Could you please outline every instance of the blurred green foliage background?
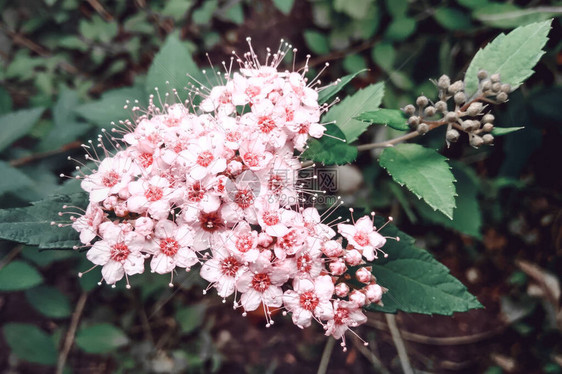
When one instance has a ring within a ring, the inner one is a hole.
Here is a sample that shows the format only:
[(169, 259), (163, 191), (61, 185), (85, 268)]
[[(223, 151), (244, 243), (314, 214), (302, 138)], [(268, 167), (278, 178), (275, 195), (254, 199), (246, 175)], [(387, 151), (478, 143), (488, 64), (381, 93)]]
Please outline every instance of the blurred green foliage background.
[[(77, 183), (64, 183), (57, 175), (72, 172), (73, 166), (66, 156), (81, 158), (80, 144), (95, 137), (101, 128), (128, 115), (122, 108), (126, 99), (146, 101), (146, 73), (168, 35), (176, 33), (200, 67), (228, 59), (233, 51), (244, 53), (248, 35), (259, 54), (268, 46), (275, 49), (282, 37), (298, 48), (297, 65), (309, 54), (313, 77), (328, 61), (330, 65), (322, 75), (324, 83), (366, 69), (345, 89), (350, 92), (374, 82), (386, 81), (384, 107), (397, 109), (413, 101), (420, 93), (434, 99), (437, 91), (429, 79), (445, 74), (460, 80), (474, 53), (499, 33), (530, 22), (555, 18), (546, 51), (533, 77), (496, 112), (498, 125), (527, 127), (498, 140), (495, 146), (475, 150), (460, 144), (445, 149), (442, 133), (435, 131), (422, 139), (424, 144), (440, 149), (453, 161), (459, 196), (454, 221), (431, 210), (393, 182), (374, 161), (375, 153), (361, 153), (355, 169), (340, 169), (340, 177), (359, 174), (361, 182), (348, 188), (346, 202), (393, 215), (400, 228), (413, 235), (467, 285), (487, 308), (450, 317), (397, 316), (412, 362), (422, 372), (562, 372), (560, 292), (559, 276), (562, 272), (562, 213), (560, 152), (562, 107), (560, 2), (464, 0), (447, 1), (367, 0), (184, 0), (154, 1), (2, 0), (0, 30), (0, 208), (22, 206), (52, 194), (77, 190)], [(76, 274), (89, 268), (82, 252), (47, 250), (0, 242), (0, 368), (7, 373), (84, 373), (317, 372), (326, 341), (320, 328), (300, 331), (279, 316), (276, 326), (267, 330), (259, 316), (243, 318), (215, 297), (201, 298), (202, 281), (191, 273), (177, 275), (175, 289), (168, 289), (169, 278), (148, 273), (134, 279), (133, 289), (98, 287), (98, 268), (79, 280)], [(334, 349), (328, 373), (401, 372), (395, 349), (382, 317), (372, 314), (369, 326), (359, 331), (371, 344), (370, 349), (356, 343), (346, 355)], [(360, 143), (392, 137), (395, 130), (374, 127), (360, 137)], [(182, 61), (173, 61), (181, 70)]]

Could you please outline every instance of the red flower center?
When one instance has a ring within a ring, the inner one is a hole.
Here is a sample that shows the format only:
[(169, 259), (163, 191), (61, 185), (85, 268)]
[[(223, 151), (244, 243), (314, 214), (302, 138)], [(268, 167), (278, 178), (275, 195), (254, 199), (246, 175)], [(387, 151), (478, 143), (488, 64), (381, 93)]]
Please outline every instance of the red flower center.
[(214, 159), (214, 157), (212, 153), (208, 151), (204, 151), (200, 153), (197, 158), (197, 164), (203, 167), (208, 167)]
[(127, 259), (129, 254), (130, 254), (130, 251), (127, 245), (123, 242), (120, 242), (115, 244), (111, 247), (110, 256), (111, 259), (118, 262), (122, 262)]
[(297, 259), (297, 267), (299, 271), (307, 273), (311, 271), (312, 265), (312, 261), (311, 257), (307, 254), (304, 254)]
[(199, 221), (202, 229), (208, 232), (213, 232), (223, 227), (224, 223), (221, 218), (217, 212), (207, 213), (201, 212), (199, 216)]
[(102, 184), (107, 187), (112, 187), (116, 185), (118, 183), (119, 179), (119, 174), (118, 174), (114, 171), (112, 171), (108, 173), (102, 178)]
[(358, 231), (354, 236), (353, 238), (357, 244), (361, 246), (365, 246), (369, 244), (370, 241), (369, 240), (368, 234), (363, 232)]
[(335, 324), (340, 325), (348, 324), (346, 322), (349, 316), (349, 310), (344, 308), (339, 308), (335, 311), (334, 316), (334, 320)]
[(278, 215), (272, 212), (265, 212), (262, 216), (262, 218), (265, 224), (269, 226), (273, 226), (279, 223), (279, 219)]
[(148, 200), (153, 202), (161, 199), (163, 195), (163, 191), (161, 188), (154, 186), (151, 185), (145, 192), (145, 196)]
[(139, 156), (139, 160), (141, 164), (144, 168), (148, 168), (153, 162), (153, 155), (149, 153), (144, 153)]
[(244, 154), (243, 158), (246, 163), (251, 167), (255, 167), (259, 165), (259, 160), (260, 160), (259, 156), (253, 153), (249, 152), (248, 152)]
[(257, 291), (261, 293), (268, 289), (271, 284), (271, 282), (270, 278), (267, 274), (263, 273), (259, 273), (254, 275), (252, 279), (251, 286)]
[(241, 265), (241, 264), (235, 257), (231, 256), (230, 257), (224, 258), (221, 262), (221, 270), (222, 274), (223, 274), (230, 277), (234, 277), (238, 271)]
[(268, 116), (263, 116), (265, 117), (260, 117), (258, 120), (258, 126), (261, 131), (266, 134), (270, 132), (276, 127), (274, 122), (272, 118)]
[(319, 301), (318, 297), (315, 295), (313, 291), (308, 291), (300, 295), (300, 306), (304, 309), (309, 311), (313, 311), (316, 307), (318, 305)]
[(168, 256), (173, 256), (178, 252), (179, 248), (179, 243), (174, 239), (170, 237), (159, 240), (161, 241), (160, 242), (160, 248), (161, 252)]
[(254, 195), (252, 191), (248, 189), (242, 189), (244, 190), (239, 190), (236, 194), (234, 200), (237, 205), (242, 209), (246, 209), (251, 206), (254, 200)]
[(247, 252), (248, 251), (253, 247), (254, 241), (254, 240), (251, 234), (247, 233), (243, 234), (242, 234), (237, 238), (235, 246), (237, 250), (243, 253)]

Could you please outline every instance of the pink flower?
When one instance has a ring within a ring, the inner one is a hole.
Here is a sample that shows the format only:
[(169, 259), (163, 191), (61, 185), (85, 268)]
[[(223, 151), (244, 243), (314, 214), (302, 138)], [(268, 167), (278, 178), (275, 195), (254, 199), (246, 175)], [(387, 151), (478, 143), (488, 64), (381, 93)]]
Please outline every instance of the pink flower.
[(193, 236), (190, 228), (185, 225), (179, 226), (172, 222), (167, 220), (157, 222), (154, 231), (154, 240), (156, 245), (150, 265), (152, 270), (157, 273), (162, 274), (171, 273), (177, 266), (188, 270), (199, 260), (190, 247), (193, 243)]
[(359, 326), (367, 321), (367, 317), (361, 312), (361, 308), (354, 303), (348, 301), (338, 300), (333, 300), (333, 306), (334, 314), (332, 319), (327, 322), (326, 336), (332, 335), (334, 338), (339, 339), (344, 337), (344, 333), (350, 328)]
[(371, 261), (378, 257), (376, 252), (385, 245), (386, 239), (374, 228), (372, 220), (369, 216), (365, 216), (356, 221), (354, 225), (344, 224), (338, 224), (338, 232), (345, 237), (352, 246), (362, 251), (363, 256), (369, 261)]
[(106, 215), (102, 209), (96, 204), (90, 203), (87, 208), (86, 212), (72, 223), (72, 227), (77, 231), (80, 232), (80, 241), (84, 244), (90, 244), (93, 239), (97, 236), (98, 232), (98, 228), (102, 222), (106, 219)]
[(114, 157), (109, 157), (105, 159), (100, 163), (96, 172), (84, 178), (81, 184), (82, 189), (90, 193), (90, 201), (95, 202), (100, 202), (104, 200), (110, 195), (117, 194), (123, 189), (125, 189), (132, 178), (131, 172), (132, 160), (125, 154), (121, 153)]
[(302, 328), (310, 326), (312, 318), (326, 320), (333, 318), (333, 309), (330, 300), (334, 292), (334, 286), (330, 276), (326, 275), (314, 278), (314, 281), (307, 279), (301, 279), (297, 278), (293, 283), (293, 290), (288, 290), (284, 293), (283, 298), (285, 308), (292, 313), (293, 322), (298, 326)]
[(201, 277), (211, 283), (211, 286), (217, 289), (218, 296), (225, 298), (231, 295), (235, 290), (236, 281), (240, 275), (244, 270), (243, 264), (240, 258), (229, 251), (227, 247), (219, 246), (212, 250), (213, 256), (203, 264), (200, 273)]
[(249, 269), (245, 270), (236, 281), (236, 288), (242, 293), (240, 301), (245, 311), (255, 311), (262, 302), (266, 308), (273, 307), (281, 307), (283, 300), (283, 292), (280, 286), (288, 280), (289, 276), (284, 270), (274, 267), (269, 263), (261, 264), (255, 263), (250, 265)]

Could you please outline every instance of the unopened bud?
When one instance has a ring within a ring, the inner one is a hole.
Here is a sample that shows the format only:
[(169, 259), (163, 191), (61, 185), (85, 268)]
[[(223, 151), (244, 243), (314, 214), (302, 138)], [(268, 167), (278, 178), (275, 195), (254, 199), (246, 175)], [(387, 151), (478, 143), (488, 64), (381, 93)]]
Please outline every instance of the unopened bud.
[(508, 95), (511, 91), (511, 85), (506, 83), (507, 84), (502, 84), (501, 87), (501, 91), (507, 93)]
[(483, 70), (480, 70), (477, 74), (478, 79), (481, 80), (486, 79), (488, 75), (487, 71)]
[(488, 132), (488, 133), (492, 131), (494, 128), (494, 127), (491, 123), (488, 123), (484, 124), (482, 128), (484, 132)]
[(347, 284), (343, 283), (340, 283), (335, 286), (335, 293), (337, 296), (342, 298), (347, 296), (350, 290), (349, 286)]
[(450, 78), (446, 75), (442, 75), (439, 79), (437, 84), (439, 89), (446, 90), (450, 85)]
[(351, 250), (348, 250), (346, 254), (345, 255), (345, 261), (351, 266), (356, 266), (362, 263), (362, 255), (358, 250), (354, 249)]
[(413, 127), (418, 125), (420, 122), (420, 118), (416, 116), (411, 116), (408, 120), (408, 124)]
[(486, 79), (481, 82), (481, 87), (483, 92), (491, 90), (492, 86), (492, 82), (488, 79)]
[(340, 258), (336, 260), (331, 262), (330, 261), (329, 268), (330, 270), (332, 275), (336, 276), (340, 276), (341, 275), (345, 272), (347, 268), (343, 259)]
[(444, 119), (448, 122), (456, 122), (458, 118), (458, 116), (456, 112), (449, 112), (445, 115)]
[(349, 301), (353, 303), (358, 307), (362, 307), (366, 304), (367, 300), (367, 298), (365, 294), (357, 290), (355, 290), (350, 293), (349, 297)]
[(462, 122), (462, 128), (467, 132), (471, 132), (477, 129), (477, 122), (473, 120), (466, 120)]
[(497, 94), (496, 99), (498, 102), (502, 103), (508, 100), (508, 96), (505, 92), (501, 92)]
[(382, 299), (383, 291), (382, 287), (377, 284), (371, 284), (364, 288), (367, 298), (373, 303), (377, 303)]
[(454, 96), (454, 100), (456, 104), (462, 104), (466, 101), (466, 97), (465, 93), (461, 91), (462, 92), (457, 92)]
[(457, 142), (460, 136), (460, 134), (456, 129), (452, 129), (446, 132), (446, 140), (450, 142)]
[(429, 131), (429, 127), (428, 124), (424, 123), (420, 123), (417, 127), (417, 131), (420, 135), (424, 135), (425, 134)]
[(500, 82), (500, 74), (498, 73), (494, 74), (493, 73), (490, 77), (491, 81), (494, 83)]
[(450, 85), (448, 89), (448, 92), (454, 95), (456, 93), (462, 90), (464, 86), (462, 81), (459, 80)]
[(491, 114), (487, 114), (482, 117), (482, 122), (485, 123), (492, 123), (494, 121), (495, 117)]
[(440, 112), (444, 112), (447, 111), (447, 103), (444, 101), (438, 101), (435, 105), (436, 110)]
[(482, 136), (482, 137), (484, 144), (492, 144), (494, 140), (494, 138), (492, 134), (486, 134)]
[(482, 138), (483, 137), (481, 137), (477, 135), (473, 135), (470, 140), (470, 145), (473, 147), (477, 148), (481, 146), (484, 142)]
[(499, 92), (501, 89), (501, 83), (497, 82), (492, 84), (492, 91), (495, 92)]
[(415, 107), (413, 105), (409, 104), (402, 108), (406, 115), (410, 116), (414, 114), (415, 112)]
[(436, 108), (432, 106), (429, 106), (424, 109), (424, 116), (430, 117), (436, 114)]
[(371, 271), (365, 267), (362, 267), (356, 271), (356, 278), (359, 282), (367, 284), (368, 283), (371, 281), (372, 275)]
[(416, 103), (418, 106), (423, 108), (424, 107), (428, 105), (428, 101), (427, 97), (423, 96), (419, 96), (416, 101)]
[(482, 103), (478, 102), (473, 102), (475, 103), (470, 104), (466, 111), (469, 116), (477, 116), (481, 111), (483, 106)]

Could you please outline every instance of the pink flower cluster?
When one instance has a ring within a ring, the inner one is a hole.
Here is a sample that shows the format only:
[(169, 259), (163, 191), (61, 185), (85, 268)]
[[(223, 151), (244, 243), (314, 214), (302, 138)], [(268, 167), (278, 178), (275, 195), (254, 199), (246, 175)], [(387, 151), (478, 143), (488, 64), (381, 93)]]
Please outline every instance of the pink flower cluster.
[[(304, 150), (309, 137), (320, 138), (326, 129), (319, 121), (325, 106), (318, 105), (318, 90), (304, 78), (307, 67), (301, 72), (281, 72), (276, 69), (286, 52), (280, 51), (270, 56), (271, 62), (261, 65), (252, 51), (237, 61), (242, 65), (240, 72), (224, 74), (225, 84), (207, 89), (200, 104), (183, 103), (165, 104), (161, 110), (151, 100), (148, 110), (133, 109), (133, 113), (140, 113), (134, 120), (121, 122), (122, 139), (117, 140), (104, 132), (99, 141), (105, 157), (101, 160), (92, 145), (85, 145), (88, 159), (96, 163), (96, 169), (82, 177), (81, 187), (89, 193), (90, 202), (85, 214), (73, 219), (73, 227), (80, 232), (80, 241), (89, 248), (87, 258), (102, 269), (103, 280), (112, 285), (127, 276), (143, 273), (147, 260), (153, 273), (173, 275), (178, 268), (189, 270), (200, 262), (200, 276), (211, 283), (205, 293), (213, 287), (223, 300), (234, 295), (234, 308), (242, 307), (245, 312), (263, 308), (269, 327), (273, 307), (292, 313), (292, 321), (301, 328), (311, 326), (312, 319), (323, 325), (328, 335), (343, 339), (344, 331), (367, 321), (361, 309), (371, 303), (380, 303), (384, 290), (377, 282), (364, 262), (374, 260), (386, 240), (375, 228), (371, 217), (366, 216), (351, 224), (337, 223), (340, 238), (315, 207), (303, 205), (302, 200), (303, 191), (296, 176), (301, 165), (297, 154)], [(102, 144), (104, 136), (112, 141), (115, 149), (112, 153)], [(354, 279), (345, 276), (351, 268)], [(344, 237), (348, 244), (342, 247)]]

